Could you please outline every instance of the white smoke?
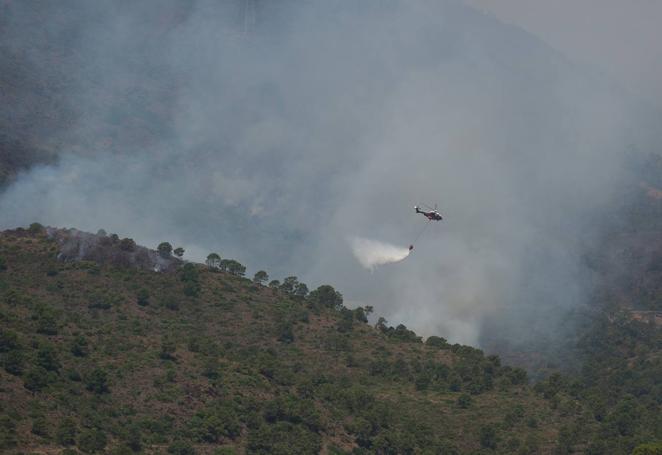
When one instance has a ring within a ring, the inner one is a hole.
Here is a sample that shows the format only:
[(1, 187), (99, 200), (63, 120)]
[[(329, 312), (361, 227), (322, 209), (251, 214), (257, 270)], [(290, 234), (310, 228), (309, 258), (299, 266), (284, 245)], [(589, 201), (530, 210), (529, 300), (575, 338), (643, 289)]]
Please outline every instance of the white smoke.
[(410, 252), (409, 248), (401, 247), (380, 241), (357, 237), (353, 237), (350, 241), (353, 253), (356, 258), (362, 266), (372, 271), (376, 266), (399, 262), (403, 260), (409, 256)]
[[(94, 232), (100, 227), (152, 247), (165, 240), (186, 248), (188, 259), (203, 260), (212, 250), (278, 277), (295, 274), (311, 287), (331, 282), (348, 300), (374, 306), (376, 313), (425, 335), (438, 334), (454, 342), (482, 344), (492, 333), (528, 347), (544, 333), (562, 340), (570, 329), (563, 316), (583, 303), (590, 291), (591, 273), (582, 256), (603, 228), (600, 217), (615, 199), (627, 146), (649, 150), (660, 117), (646, 114), (607, 81), (574, 64), (520, 29), (509, 27), (454, 0), (379, 1), (309, 0), (259, 1), (256, 28), (246, 30), (243, 3), (235, 0), (160, 1), (100, 2), (68, 0), (45, 10), (26, 2), (10, 2), (9, 14), (0, 14), (0, 42), (12, 48), (8, 65), (14, 68), (14, 56), (26, 55), (34, 65), (25, 66), (40, 94), (48, 87), (46, 104), (12, 91), (10, 102), (0, 103), (0, 118), (11, 130), (29, 125), (36, 144), (52, 144), (59, 161), (24, 172), (0, 195), (0, 230), (36, 222), (58, 226), (72, 226)], [(415, 241), (425, 221), (411, 209), (412, 201), (438, 202), (446, 221), (430, 224), (422, 242)], [(66, 118), (62, 127), (38, 124), (29, 106), (46, 107), (60, 98), (72, 106), (69, 117), (56, 108), (48, 118)], [(356, 235), (417, 245), (416, 260), (406, 261), (406, 249), (352, 238)], [(397, 266), (380, 268), (374, 275), (361, 271), (399, 260)]]

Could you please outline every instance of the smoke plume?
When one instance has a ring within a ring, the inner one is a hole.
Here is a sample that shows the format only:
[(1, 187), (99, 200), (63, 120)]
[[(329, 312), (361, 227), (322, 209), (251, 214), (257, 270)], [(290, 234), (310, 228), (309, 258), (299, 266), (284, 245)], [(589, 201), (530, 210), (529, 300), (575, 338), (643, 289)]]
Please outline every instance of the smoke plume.
[[(152, 247), (165, 240), (187, 249), (186, 258), (201, 261), (211, 252), (241, 261), (251, 271), (266, 269), (273, 278), (296, 275), (311, 287), (330, 282), (342, 292), (349, 304), (373, 304), (376, 313), (425, 335), (438, 334), (454, 342), (481, 344), (494, 335), (525, 345), (535, 338), (548, 343), (571, 328), (564, 316), (584, 303), (591, 290), (592, 271), (584, 265), (583, 254), (596, 238), (622, 175), (623, 152), (631, 144), (647, 150), (649, 138), (639, 122), (639, 108), (611, 83), (572, 63), (525, 31), (505, 25), (454, 0), (361, 1), (327, 0), (233, 0), (88, 2), (81, 0), (43, 3), (28, 0), (0, 5), (0, 77), (18, 61), (30, 70), (6, 87), (33, 83), (44, 102), (0, 102), (0, 118), (6, 131), (27, 128), (32, 141), (59, 159), (21, 173), (0, 198), (1, 229), (34, 222), (95, 232), (100, 227)], [(369, 272), (365, 269), (407, 254), (366, 240), (348, 243), (347, 238), (378, 238), (412, 243), (423, 221), (410, 208), (423, 201), (438, 205), (445, 219), (430, 226), (409, 259)]]

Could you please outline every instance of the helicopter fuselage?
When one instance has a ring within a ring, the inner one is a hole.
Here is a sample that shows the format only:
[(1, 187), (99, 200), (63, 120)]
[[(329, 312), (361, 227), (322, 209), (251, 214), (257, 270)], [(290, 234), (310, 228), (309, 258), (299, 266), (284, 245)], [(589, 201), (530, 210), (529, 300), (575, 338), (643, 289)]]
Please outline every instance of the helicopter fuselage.
[(420, 210), (416, 205), (415, 209), (417, 214), (418, 213), (423, 214), (428, 220), (433, 221), (439, 221), (443, 219), (441, 215), (438, 211), (434, 210), (428, 211), (424, 211)]

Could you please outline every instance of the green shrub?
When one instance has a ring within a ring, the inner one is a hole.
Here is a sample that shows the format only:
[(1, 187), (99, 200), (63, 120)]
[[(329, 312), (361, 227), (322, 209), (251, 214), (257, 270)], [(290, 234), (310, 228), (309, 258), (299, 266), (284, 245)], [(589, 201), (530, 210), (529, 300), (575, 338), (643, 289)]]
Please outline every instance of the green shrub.
[(350, 422), (346, 426), (347, 431), (355, 436), (356, 442), (360, 447), (369, 447), (371, 438), (374, 434), (375, 430), (370, 422), (366, 419), (362, 417), (356, 417)]
[(437, 336), (432, 336), (428, 337), (425, 343), (427, 346), (434, 347), (442, 349), (448, 349), (450, 346), (447, 341), (447, 340), (441, 337)]
[(221, 369), (217, 358), (209, 358), (204, 361), (202, 369), (202, 375), (213, 381), (220, 379), (221, 375)]
[(556, 395), (564, 386), (564, 379), (559, 373), (554, 373), (547, 378), (543, 381), (537, 383), (534, 388), (537, 392), (542, 394), (545, 399), (550, 399)]
[(77, 429), (76, 423), (70, 418), (64, 418), (59, 424), (56, 433), (56, 442), (62, 446), (70, 446), (75, 445), (76, 441)]
[(486, 425), (481, 427), (479, 433), (479, 439), (480, 443), (483, 448), (496, 449), (497, 445), (497, 435), (496, 431), (494, 427), (490, 425)]
[(296, 315), (295, 320), (298, 322), (309, 323), (310, 321), (310, 316), (309, 311), (303, 310), (296, 312)]
[(279, 329), (278, 340), (283, 343), (290, 343), (294, 342), (295, 337), (294, 336), (293, 328), (292, 324), (288, 322), (289, 323), (282, 324)]
[(183, 292), (185, 296), (190, 297), (196, 297), (199, 295), (201, 288), (198, 282), (185, 282), (184, 285)]
[(173, 311), (178, 311), (179, 309), (179, 301), (173, 296), (170, 295), (165, 297), (161, 300), (161, 305), (167, 309)]
[(340, 309), (340, 318), (335, 326), (337, 330), (342, 333), (346, 333), (352, 331), (353, 325), (354, 313), (350, 310), (344, 307)]
[(521, 446), (521, 442), (518, 438), (514, 437), (510, 437), (505, 443), (505, 449), (506, 449), (508, 453), (512, 453), (514, 454), (518, 452), (518, 450)]
[(471, 396), (469, 394), (463, 393), (458, 397), (457, 402), (458, 407), (465, 409), (469, 408), (471, 405), (473, 400)]
[(174, 418), (170, 415), (162, 415), (157, 418), (155, 417), (146, 417), (140, 422), (140, 426), (144, 431), (148, 432), (149, 440), (150, 444), (155, 442), (164, 444), (172, 434), (174, 425)]
[(17, 426), (15, 420), (9, 416), (3, 414), (0, 418), (0, 449), (8, 449), (12, 448), (16, 446), (18, 441), (16, 427)]
[(187, 348), (190, 352), (197, 353), (201, 352), (202, 350), (203, 339), (199, 336), (193, 336), (188, 339), (187, 344)]
[(424, 391), (428, 389), (431, 383), (431, 378), (429, 374), (423, 373), (424, 374), (420, 374), (415, 378), (415, 382), (414, 380), (416, 390), (420, 391)]
[(210, 270), (216, 270), (219, 268), (221, 259), (220, 255), (216, 253), (210, 253), (207, 257), (206, 262), (205, 262)]
[(79, 357), (84, 357), (88, 355), (88, 343), (85, 337), (81, 335), (77, 335), (72, 341), (70, 347), (70, 351), (74, 356)]
[(342, 294), (329, 285), (322, 285), (310, 293), (308, 296), (309, 301), (318, 306), (339, 310), (343, 307), (343, 298)]
[(162, 340), (159, 355), (160, 358), (164, 360), (175, 360), (174, 354), (176, 350), (176, 343), (171, 338), (165, 337)]
[(410, 342), (421, 343), (421, 337), (417, 336), (415, 332), (408, 329), (404, 324), (400, 324), (394, 329), (390, 326), (385, 333), (390, 337), (403, 341)]
[(448, 379), (448, 386), (449, 390), (453, 392), (457, 392), (461, 390), (462, 388), (462, 379), (457, 373), (453, 372), (449, 374)]
[(269, 277), (266, 271), (261, 270), (257, 272), (256, 272), (254, 276), (253, 281), (254, 283), (263, 285), (269, 278)]
[(195, 264), (191, 263), (186, 263), (181, 267), (180, 272), (180, 280), (185, 282), (188, 281), (199, 281), (199, 273), (198, 269)]
[(557, 442), (557, 452), (563, 454), (573, 452), (572, 448), (576, 441), (578, 434), (568, 425), (563, 425), (559, 430)]
[(377, 453), (391, 453), (395, 454), (414, 453), (417, 446), (416, 442), (412, 434), (408, 432), (398, 431), (389, 431), (387, 432), (380, 432), (371, 440), (371, 448)]
[(351, 340), (347, 334), (335, 333), (329, 333), (324, 339), (324, 348), (329, 351), (346, 352), (351, 352), (352, 348)]
[(359, 307), (354, 310), (353, 311), (354, 315), (354, 319), (359, 322), (366, 323), (368, 323), (368, 319), (365, 311), (363, 307)]
[(320, 452), (321, 446), (321, 439), (319, 435), (313, 432), (309, 431), (304, 427), (300, 425), (295, 425), (288, 422), (278, 422), (273, 425), (262, 425), (250, 432), (248, 436), (247, 453), (259, 455), (294, 455), (315, 454)]
[(8, 352), (17, 349), (19, 346), (17, 333), (13, 331), (8, 329), (0, 328), (0, 353)]
[(177, 440), (168, 446), (168, 452), (172, 455), (194, 455), (197, 453), (193, 447), (190, 442), (182, 440)]
[(662, 442), (655, 443), (650, 443), (642, 444), (637, 446), (632, 453), (632, 455), (662, 455)]
[(298, 300), (302, 300), (303, 299), (309, 294), (309, 290), (306, 284), (299, 282), (295, 287), (294, 291), (294, 295)]
[(52, 345), (44, 345), (38, 349), (36, 357), (36, 365), (48, 371), (58, 371), (61, 365), (58, 359), (57, 353)]
[(509, 379), (512, 385), (522, 385), (528, 382), (527, 374), (525, 370), (521, 368), (516, 367), (509, 371), (508, 376)]
[(269, 402), (265, 406), (264, 415), (264, 419), (268, 422), (272, 423), (280, 421), (287, 421), (294, 424), (304, 424), (310, 431), (318, 432), (321, 428), (321, 417), (315, 408), (314, 404), (311, 400), (301, 399), (293, 395), (289, 395), (284, 397), (280, 397)]
[(52, 382), (53, 378), (48, 371), (41, 367), (34, 367), (27, 372), (24, 376), (24, 387), (29, 390), (33, 392), (38, 392), (42, 390), (46, 387)]
[(78, 442), (78, 446), (81, 451), (88, 453), (94, 453), (98, 452), (102, 450), (106, 447), (107, 441), (107, 437), (103, 431), (95, 428), (91, 428), (93, 429), (88, 429), (81, 432)]
[(506, 428), (510, 428), (519, 422), (524, 418), (524, 407), (520, 405), (516, 405), (506, 413), (504, 417), (504, 423)]
[(112, 304), (110, 299), (104, 296), (99, 296), (91, 301), (88, 305), (89, 310), (90, 309), (94, 309), (107, 310), (111, 308)]
[(289, 276), (285, 278), (280, 286), (280, 290), (284, 292), (289, 294), (293, 294), (295, 289), (298, 284), (298, 278), (295, 276)]
[(217, 408), (212, 408), (196, 413), (187, 425), (192, 436), (196, 441), (200, 442), (217, 443), (222, 437), (233, 439), (239, 436), (241, 432), (241, 424), (237, 416), (232, 410), (222, 407)]
[(171, 257), (171, 254), (173, 250), (173, 248), (171, 244), (167, 242), (161, 242), (157, 247), (157, 251), (158, 253), (161, 257), (166, 259)]
[(181, 268), (180, 273), (180, 278), (184, 285), (184, 291), (185, 295), (192, 297), (196, 297), (200, 291), (199, 274), (198, 269), (195, 265), (191, 263), (187, 263)]
[(4, 369), (10, 374), (18, 376), (22, 374), (24, 369), (25, 357), (23, 351), (19, 350), (13, 350), (3, 356), (2, 361)]
[(74, 382), (78, 382), (82, 381), (82, 378), (80, 374), (77, 370), (76, 370), (73, 369), (69, 371), (67, 375), (68, 379)]
[(86, 389), (97, 394), (103, 394), (109, 392), (108, 378), (107, 372), (100, 368), (95, 368), (87, 377), (85, 383)]
[(49, 309), (45, 309), (38, 312), (36, 319), (37, 327), (36, 329), (37, 333), (47, 335), (57, 335), (58, 331), (58, 326), (56, 318), (54, 314)]
[(245, 275), (246, 267), (237, 261), (232, 259), (224, 259), (220, 261), (220, 269), (229, 273), (235, 276), (243, 277)]
[(35, 223), (30, 224), (28, 230), (30, 234), (34, 235), (42, 233), (45, 229), (43, 225), (37, 222), (33, 222)]
[(31, 433), (45, 438), (49, 438), (48, 423), (45, 416), (40, 415), (33, 418), (32, 420)]
[(142, 436), (140, 426), (134, 423), (128, 425), (125, 429), (125, 433), (124, 437), (126, 444), (132, 451), (137, 452), (142, 451)]
[(145, 306), (149, 305), (149, 301), (150, 295), (148, 290), (144, 288), (143, 288), (138, 291), (137, 296), (137, 304), (141, 306)]
[(125, 238), (120, 241), (119, 246), (120, 250), (128, 252), (132, 252), (136, 249), (136, 244), (134, 240), (130, 238)]

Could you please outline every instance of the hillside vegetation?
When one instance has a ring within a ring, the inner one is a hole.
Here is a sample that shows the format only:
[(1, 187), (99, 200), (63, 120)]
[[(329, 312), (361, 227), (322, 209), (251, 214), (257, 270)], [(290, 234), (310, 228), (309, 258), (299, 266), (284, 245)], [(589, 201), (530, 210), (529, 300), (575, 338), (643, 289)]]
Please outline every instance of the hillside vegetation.
[[(374, 328), (366, 322), (371, 308), (346, 309), (340, 293), (327, 284), (309, 293), (294, 277), (264, 285), (269, 278), (247, 279), (241, 266), (224, 272), (215, 260), (204, 266), (172, 259), (170, 267), (156, 273), (147, 261), (150, 256), (130, 241), (103, 235), (82, 237), (77, 231), (46, 230), (37, 225), (0, 234), (0, 448), (9, 453), (163, 453), (336, 454), (571, 453), (628, 453), (637, 444), (660, 440), (660, 366), (659, 330), (629, 319), (608, 326), (610, 345), (601, 348), (603, 331), (591, 332), (593, 339), (584, 340), (596, 351), (583, 379), (555, 375), (531, 387), (523, 370), (502, 365), (498, 357), (467, 346), (451, 345), (439, 336), (425, 341), (402, 325), (391, 327), (381, 318)], [(96, 238), (93, 262), (71, 253), (73, 238)], [(623, 348), (631, 356), (628, 362), (616, 365), (618, 377), (600, 374)]]
[(171, 453), (207, 453), (222, 448), (239, 453), (345, 453), (355, 449), (359, 453), (467, 453), (486, 447), (504, 447), (504, 451), (549, 452), (555, 444), (560, 416), (527, 386), (525, 372), (500, 365), (498, 357), (485, 357), (481, 351), (434, 338), (425, 345), (407, 328), (371, 327), (366, 323), (365, 310), (346, 310), (337, 291), (324, 286), (304, 297), (255, 283), (242, 277), (191, 264), (168, 274), (127, 266), (115, 266), (83, 261), (65, 262), (57, 260), (59, 245), (37, 227), (30, 231), (5, 232), (0, 239), (3, 260), (2, 285), (2, 447), (22, 451), (57, 451), (59, 447), (71, 447), (86, 452), (108, 449), (122, 452), (167, 450)]

